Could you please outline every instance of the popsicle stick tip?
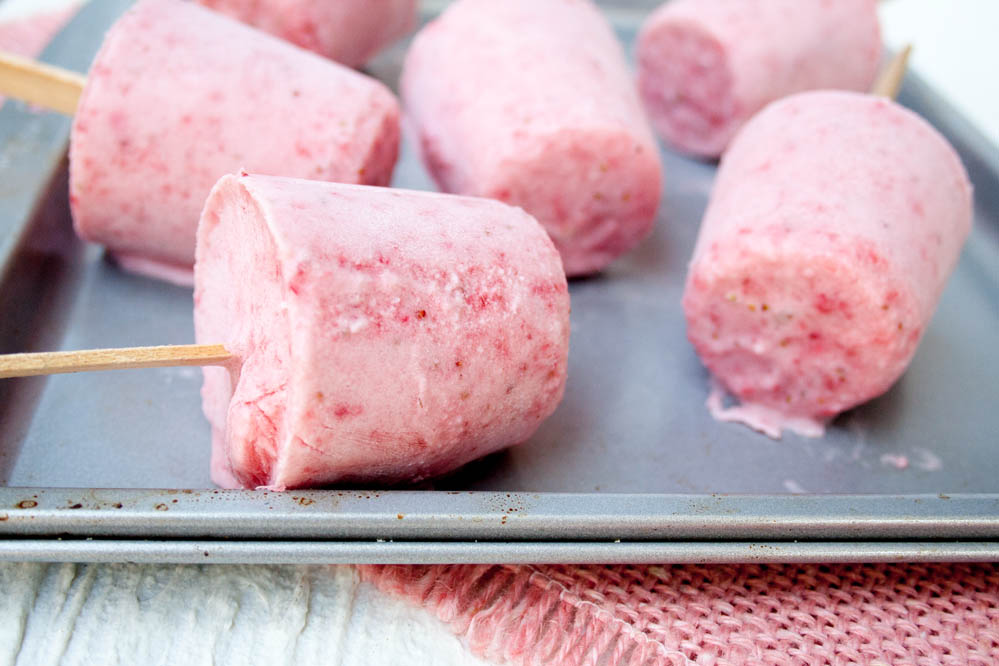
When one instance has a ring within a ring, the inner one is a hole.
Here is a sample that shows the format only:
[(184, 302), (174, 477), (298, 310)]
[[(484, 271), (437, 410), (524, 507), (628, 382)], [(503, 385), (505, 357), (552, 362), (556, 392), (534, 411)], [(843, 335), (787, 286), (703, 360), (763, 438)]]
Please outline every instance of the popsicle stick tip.
[(892, 100), (896, 97), (900, 89), (907, 70), (908, 62), (912, 49), (912, 44), (907, 44), (889, 61), (881, 71), (871, 90), (871, 95), (886, 97)]
[(5, 378), (105, 370), (182, 366), (225, 365), (234, 358), (223, 345), (176, 345), (164, 346), (30, 353), (0, 355), (0, 378)]
[(0, 95), (16, 99), (69, 115), (74, 115), (81, 94), (86, 82), (86, 77), (81, 74), (28, 59), (10, 53), (0, 52)]

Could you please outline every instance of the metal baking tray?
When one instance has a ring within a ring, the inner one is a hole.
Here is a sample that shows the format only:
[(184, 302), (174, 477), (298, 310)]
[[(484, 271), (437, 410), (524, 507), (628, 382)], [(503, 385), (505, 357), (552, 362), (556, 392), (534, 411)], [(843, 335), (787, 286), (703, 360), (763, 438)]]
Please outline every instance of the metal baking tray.
[[(186, 367), (0, 381), (0, 559), (27, 560), (226, 562), (643, 562), (999, 560), (999, 151), (916, 78), (908, 77), (899, 100), (929, 118), (958, 148), (976, 186), (975, 228), (910, 369), (889, 393), (838, 418), (822, 440), (788, 436), (775, 442), (742, 426), (713, 421), (704, 405), (710, 381), (686, 338), (680, 303), (684, 272), (716, 167), (664, 151), (664, 200), (652, 238), (600, 276), (573, 282), (570, 378), (564, 402), (528, 443), (469, 465), (449, 477), (414, 488), (271, 492), (214, 490), (209, 478), (209, 430), (199, 408), (200, 371)], [(192, 342), (191, 291), (120, 272), (98, 248), (81, 244), (72, 234), (66, 200), (67, 119), (10, 102), (0, 110), (0, 352)], [(110, 21), (128, 2), (90, 2), (45, 52), (44, 60), (83, 71)], [(395, 186), (432, 187), (407, 142), (396, 172)], [(398, 76), (404, 44), (376, 59), (369, 71), (393, 86)], [(608, 10), (629, 50), (642, 12)]]

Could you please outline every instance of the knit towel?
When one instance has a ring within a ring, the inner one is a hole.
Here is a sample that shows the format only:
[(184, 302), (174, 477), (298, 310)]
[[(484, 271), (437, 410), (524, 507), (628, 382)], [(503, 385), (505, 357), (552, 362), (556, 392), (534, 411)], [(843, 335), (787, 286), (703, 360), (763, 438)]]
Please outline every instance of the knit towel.
[(882, 564), (874, 565), (565, 566), (465, 565), (441, 566), (361, 566), (361, 576), (385, 591), (422, 605), (448, 624), (478, 656), (507, 664), (581, 666), (791, 665), (999, 666), (999, 564)]

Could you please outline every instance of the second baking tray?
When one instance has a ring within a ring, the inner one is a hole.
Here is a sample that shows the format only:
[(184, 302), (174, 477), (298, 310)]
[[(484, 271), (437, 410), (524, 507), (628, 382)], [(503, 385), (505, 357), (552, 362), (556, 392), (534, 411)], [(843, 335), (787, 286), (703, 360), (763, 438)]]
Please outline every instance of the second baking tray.
[[(213, 490), (208, 474), (209, 432), (199, 408), (200, 371), (187, 368), (84, 374), (0, 382), (0, 559), (427, 562), (432, 561), (665, 561), (945, 559), (999, 559), (999, 156), (991, 145), (911, 76), (899, 100), (925, 116), (957, 146), (976, 186), (975, 228), (910, 369), (888, 394), (838, 418), (824, 439), (769, 439), (742, 426), (714, 422), (703, 405), (709, 380), (686, 338), (680, 302), (684, 272), (712, 182), (715, 166), (664, 152), (664, 197), (653, 237), (598, 278), (574, 281), (569, 383), (564, 402), (531, 441), (420, 488), (371, 491), (352, 489), (280, 493)], [(123, 273), (72, 235), (65, 197), (66, 119), (8, 104), (0, 113), (0, 344), (3, 352), (192, 342), (191, 291)], [(45, 54), (48, 60), (83, 71), (106, 26), (126, 2), (90, 3)], [(407, 142), (393, 184), (426, 190), (431, 184)], [(371, 71), (391, 85), (397, 77), (404, 46), (376, 60)], [(613, 14), (628, 49), (640, 14)]]

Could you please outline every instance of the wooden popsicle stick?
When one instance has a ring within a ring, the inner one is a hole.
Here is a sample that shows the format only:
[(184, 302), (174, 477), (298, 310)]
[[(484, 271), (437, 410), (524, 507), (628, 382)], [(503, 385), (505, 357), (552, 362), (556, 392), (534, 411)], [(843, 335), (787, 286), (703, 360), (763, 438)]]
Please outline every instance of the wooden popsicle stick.
[(904, 48), (895, 55), (881, 71), (871, 90), (871, 95), (886, 97), (894, 100), (899, 91), (906, 72), (909, 57), (912, 50), (911, 44), (907, 44)]
[(0, 355), (0, 378), (4, 378), (90, 371), (119, 369), (186, 366), (224, 365), (234, 357), (221, 345), (173, 345), (162, 346), (14, 354)]
[(80, 74), (4, 52), (0, 52), (0, 94), (69, 115), (74, 114), (87, 77)]

